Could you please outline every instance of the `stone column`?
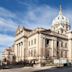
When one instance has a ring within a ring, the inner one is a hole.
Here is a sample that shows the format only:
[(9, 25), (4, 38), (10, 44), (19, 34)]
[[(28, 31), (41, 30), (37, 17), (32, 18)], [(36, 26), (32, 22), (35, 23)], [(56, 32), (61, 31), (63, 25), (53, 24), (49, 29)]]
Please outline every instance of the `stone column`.
[(68, 61), (71, 62), (72, 58), (72, 40), (69, 40), (68, 43), (68, 54), (67, 52), (68, 56), (67, 54), (68, 58)]
[(41, 37), (41, 55), (42, 59), (45, 59), (45, 38), (43, 37)]
[(68, 51), (67, 55), (68, 57), (68, 61), (71, 62), (72, 60), (72, 32), (68, 32), (67, 36), (68, 34)]
[(38, 54), (39, 58), (38, 56), (39, 61), (38, 62), (38, 66), (42, 66), (41, 65), (43, 54), (43, 45), (44, 47), (43, 43), (43, 39), (42, 34), (39, 34), (38, 37)]
[(57, 40), (55, 39), (53, 40), (52, 41), (52, 45), (53, 43), (52, 48), (52, 54), (53, 58), (56, 58), (57, 51), (56, 53), (57, 49)]
[(51, 46), (50, 44), (51, 48), (51, 57), (53, 57), (53, 52), (54, 42), (55, 41), (51, 40)]
[(41, 38), (42, 40), (41, 35), (40, 33), (38, 37), (39, 43), (38, 45), (39, 49), (39, 60), (41, 60), (41, 53), (42, 45), (41, 47), (42, 43), (42, 42)]

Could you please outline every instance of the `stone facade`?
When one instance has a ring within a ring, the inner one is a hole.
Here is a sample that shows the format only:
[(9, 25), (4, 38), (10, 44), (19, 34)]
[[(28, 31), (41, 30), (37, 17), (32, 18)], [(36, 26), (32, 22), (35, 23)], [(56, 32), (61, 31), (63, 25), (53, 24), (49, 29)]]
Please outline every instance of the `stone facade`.
[(11, 63), (15, 62), (15, 60), (13, 48), (9, 48), (11, 47), (7, 48), (6, 48), (3, 53), (2, 56), (3, 54), (3, 63), (6, 64), (13, 64)]
[(19, 62), (17, 61), (32, 60), (39, 60), (54, 59), (61, 59), (59, 58), (67, 59), (70, 63), (72, 60), (72, 31), (70, 30), (70, 26), (68, 18), (67, 19), (64, 15), (63, 17), (61, 5), (60, 8), (59, 15), (53, 20), (52, 25), (50, 29), (39, 28), (33, 29), (35, 30), (28, 29), (24, 27), (18, 27), (16, 31), (16, 35), (14, 45), (15, 43), (14, 48), (14, 53), (16, 57), (16, 61)]

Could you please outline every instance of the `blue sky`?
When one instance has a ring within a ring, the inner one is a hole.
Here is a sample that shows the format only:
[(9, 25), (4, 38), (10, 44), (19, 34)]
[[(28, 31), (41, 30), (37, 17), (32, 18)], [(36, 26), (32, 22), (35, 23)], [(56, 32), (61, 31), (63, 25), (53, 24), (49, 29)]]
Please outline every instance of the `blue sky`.
[[(24, 26), (28, 28), (31, 28), (32, 29), (37, 27), (50, 28), (51, 24), (52, 24), (52, 20), (58, 15), (59, 11), (60, 0), (0, 0), (0, 56), (4, 48), (6, 48), (12, 45), (14, 41), (15, 33), (16, 29), (18, 25)], [(72, 22), (72, 0), (62, 0), (62, 4), (63, 12), (64, 15), (69, 18), (70, 22), (70, 26)]]

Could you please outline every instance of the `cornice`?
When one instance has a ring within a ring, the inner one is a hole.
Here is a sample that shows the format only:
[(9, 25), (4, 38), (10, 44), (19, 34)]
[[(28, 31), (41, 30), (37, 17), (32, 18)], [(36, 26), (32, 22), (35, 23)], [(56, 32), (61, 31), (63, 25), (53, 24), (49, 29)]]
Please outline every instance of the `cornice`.
[(23, 38), (27, 38), (28, 40), (28, 37), (27, 36), (23, 36), (15, 40), (16, 43), (17, 41)]

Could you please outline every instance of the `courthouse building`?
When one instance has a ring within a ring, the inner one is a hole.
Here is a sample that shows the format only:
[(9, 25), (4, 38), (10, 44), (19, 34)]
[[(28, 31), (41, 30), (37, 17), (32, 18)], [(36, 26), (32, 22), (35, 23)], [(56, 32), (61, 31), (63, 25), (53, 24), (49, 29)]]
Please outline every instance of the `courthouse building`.
[(16, 61), (19, 62), (17, 61), (32, 60), (42, 60), (53, 59), (51, 60), (55, 59), (59, 59), (61, 58), (66, 59), (71, 62), (72, 58), (72, 33), (71, 29), (70, 31), (71, 27), (69, 23), (69, 19), (63, 15), (62, 11), (62, 7), (60, 5), (60, 10), (58, 16), (52, 21), (52, 25), (50, 29), (38, 28), (37, 28), (33, 30), (23, 27), (18, 27), (16, 31), (16, 33), (14, 45), (15, 45), (14, 48), (14, 53), (16, 57)]

